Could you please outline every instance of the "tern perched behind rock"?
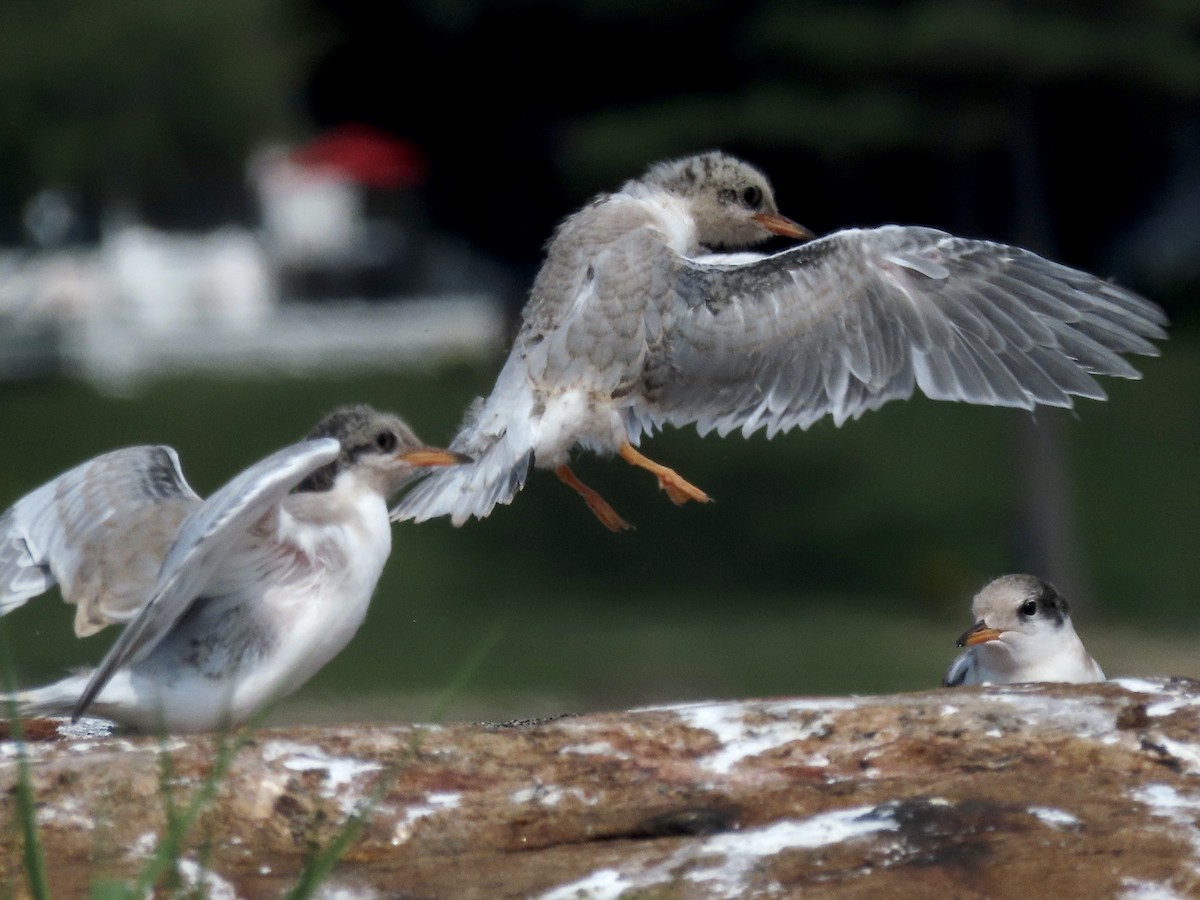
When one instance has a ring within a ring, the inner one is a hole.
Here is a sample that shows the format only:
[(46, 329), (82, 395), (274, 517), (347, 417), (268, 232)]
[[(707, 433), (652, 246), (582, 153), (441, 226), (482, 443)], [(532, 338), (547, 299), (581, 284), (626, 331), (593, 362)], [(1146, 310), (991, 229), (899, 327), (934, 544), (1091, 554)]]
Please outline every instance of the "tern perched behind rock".
[(770, 255), (741, 252), (777, 235), (804, 241), (813, 235), (778, 212), (770, 182), (757, 168), (718, 151), (657, 164), (613, 193), (601, 195), (561, 223), (549, 243), (514, 343), (490, 395), (475, 402), (451, 448), (475, 456), (476, 463), (433, 474), (403, 497), (392, 518), (419, 521), (446, 514), (457, 525), (511, 501), (524, 484), (531, 465), (554, 471), (612, 531), (629, 526), (608, 504), (576, 477), (567, 464), (575, 447), (619, 457), (652, 473), (673, 502), (707, 501), (706, 493), (636, 450), (641, 437), (664, 425), (696, 425), (700, 433), (767, 430), (769, 436), (832, 416), (837, 425), (918, 389), (935, 399), (1031, 409), (1040, 404), (1070, 408), (1074, 396), (1105, 398), (1093, 375), (1140, 376), (1121, 354), (1158, 355), (1150, 339), (1164, 339), (1165, 315), (1155, 304), (1108, 282), (1018, 248), (908, 225), (843, 230)]
[(1032, 575), (1017, 574), (1003, 576), (992, 581), (974, 597), (972, 608), (976, 623), (958, 639), (957, 646), (968, 648), (957, 657), (944, 676), (943, 684), (948, 687), (989, 683), (1056, 682), (1086, 683), (1106, 680), (1103, 671), (1088, 653), (1073, 626), (1067, 601), (1052, 585)]
[(81, 638), (115, 622), (126, 625), (97, 670), (14, 695), (24, 714), (96, 713), (142, 730), (201, 731), (242, 723), (267, 703), (296, 690), (347, 644), (361, 624), (392, 544), (386, 502), (421, 469), (469, 462), (469, 457), (424, 446), (400, 419), (365, 406), (348, 406), (327, 415), (305, 439), (252, 465), (204, 501), (186, 484), (176, 452), (167, 446), (141, 446), (112, 451), (77, 466), (21, 499), (0, 516), (0, 615), (59, 584), (64, 600), (76, 606), (75, 631)]

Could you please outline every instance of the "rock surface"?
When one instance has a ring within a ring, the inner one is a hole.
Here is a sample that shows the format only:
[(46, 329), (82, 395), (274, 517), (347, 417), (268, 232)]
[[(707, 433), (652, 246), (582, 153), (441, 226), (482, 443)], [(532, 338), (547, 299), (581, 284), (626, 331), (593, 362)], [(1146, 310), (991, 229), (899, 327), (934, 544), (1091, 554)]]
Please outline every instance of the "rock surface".
[[(185, 841), (176, 876), (216, 897), (279, 897), (315, 850), (330, 844), (355, 809), (365, 809), (364, 822), (325, 884), (326, 896), (433, 898), (655, 898), (836, 897), (875, 898), (1200, 897), (1200, 683), (1182, 680), (1126, 680), (1094, 685), (1034, 685), (850, 698), (801, 698), (693, 704), (502, 725), (302, 727), (249, 732)], [(181, 809), (201, 787), (222, 745), (219, 737), (153, 739), (83, 733), (28, 722), (26, 748), (53, 896), (83, 896), (99, 878), (135, 878), (166, 831), (163, 754), (169, 754), (169, 794)], [(11, 824), (0, 832), (0, 883), (19, 896), (26, 889), (16, 812), (17, 743), (0, 742), (4, 814)]]

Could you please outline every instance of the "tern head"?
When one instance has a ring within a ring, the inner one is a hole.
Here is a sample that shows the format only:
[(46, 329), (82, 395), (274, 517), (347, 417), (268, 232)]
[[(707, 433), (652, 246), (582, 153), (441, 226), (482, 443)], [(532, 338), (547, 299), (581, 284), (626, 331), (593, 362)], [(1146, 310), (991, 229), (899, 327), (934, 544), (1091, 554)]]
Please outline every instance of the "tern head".
[(754, 166), (719, 151), (713, 151), (653, 165), (638, 182), (643, 188), (668, 192), (688, 202), (697, 230), (698, 243), (713, 250), (729, 250), (754, 246), (776, 235), (805, 240), (813, 238), (813, 233), (778, 212), (772, 188), (766, 176)]
[(1016, 657), (1028, 657), (1032, 660), (1052, 652), (1053, 646), (1067, 636), (1074, 637), (1067, 601), (1054, 586), (1035, 576), (1019, 574), (1003, 576), (992, 581), (975, 595), (972, 606), (975, 624), (958, 639), (957, 646), (996, 645), (995, 649), (1003, 648)]
[(318, 492), (331, 490), (341, 473), (351, 470), (368, 485), (386, 498), (402, 488), (409, 481), (431, 467), (456, 465), (472, 462), (471, 457), (425, 445), (401, 419), (392, 414), (378, 411), (367, 405), (352, 405), (338, 408), (323, 418), (307, 435), (308, 439), (332, 437), (341, 443), (341, 452), (334, 461), (312, 473), (296, 488), (298, 492)]

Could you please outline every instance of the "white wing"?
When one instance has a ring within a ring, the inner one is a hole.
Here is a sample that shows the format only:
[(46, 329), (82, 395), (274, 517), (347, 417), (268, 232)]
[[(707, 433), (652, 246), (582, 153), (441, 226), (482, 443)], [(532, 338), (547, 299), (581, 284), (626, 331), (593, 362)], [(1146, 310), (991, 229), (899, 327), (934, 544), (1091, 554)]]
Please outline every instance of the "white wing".
[(167, 553), (150, 596), (107, 653), (91, 677), (74, 710), (73, 717), (78, 719), (118, 668), (137, 661), (152, 650), (202, 592), (232, 547), (244, 538), (246, 531), (311, 473), (338, 458), (340, 443), (331, 437), (304, 441), (279, 451), (243, 471), (205, 501), (181, 524), (177, 537)]
[(140, 446), (110, 452), (77, 466), (25, 496), (0, 516), (0, 615), (7, 614), (58, 583), (65, 601), (76, 605), (75, 632), (85, 637), (112, 623), (128, 621), (147, 598), (168, 549), (184, 517), (202, 502), (183, 477), (176, 451), (167, 446)]
[(1149, 339), (1164, 339), (1166, 318), (1156, 305), (1108, 282), (1011, 246), (959, 238), (927, 228), (891, 226), (867, 230), (847, 230), (762, 259), (736, 264), (680, 259), (672, 291), (661, 300), (662, 342), (650, 350), (641, 391), (631, 407), (635, 424), (647, 430), (667, 422), (677, 425), (696, 423), (700, 432), (768, 429), (768, 434), (808, 425), (829, 414), (838, 425), (892, 399), (910, 397), (916, 386), (932, 398), (1030, 409), (1039, 404), (1070, 407), (1073, 395), (1102, 399), (1106, 395), (1091, 375), (1140, 376), (1120, 353), (1158, 354)]

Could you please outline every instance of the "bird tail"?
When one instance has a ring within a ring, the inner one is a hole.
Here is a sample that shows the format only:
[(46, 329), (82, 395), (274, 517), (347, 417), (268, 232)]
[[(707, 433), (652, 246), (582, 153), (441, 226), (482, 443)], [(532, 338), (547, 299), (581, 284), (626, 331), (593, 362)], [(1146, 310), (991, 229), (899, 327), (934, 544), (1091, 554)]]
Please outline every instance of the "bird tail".
[(449, 449), (472, 456), (474, 463), (433, 470), (405, 494), (391, 512), (390, 520), (420, 522), (447, 515), (456, 527), (473, 517), (483, 519), (499, 504), (508, 504), (523, 487), (532, 465), (540, 416), (535, 415), (533, 395), (523, 374), (506, 365), (499, 377), (493, 393), (487, 398), (477, 398)]
[(509, 504), (523, 486), (533, 457), (532, 450), (516, 460), (508, 458), (502, 443), (497, 442), (498, 451), (489, 452), (472, 466), (455, 467), (461, 471), (446, 470), (433, 473), (408, 492), (391, 512), (391, 520), (420, 522), (448, 514), (455, 526), (463, 525), (470, 517), (485, 518), (497, 504)]

